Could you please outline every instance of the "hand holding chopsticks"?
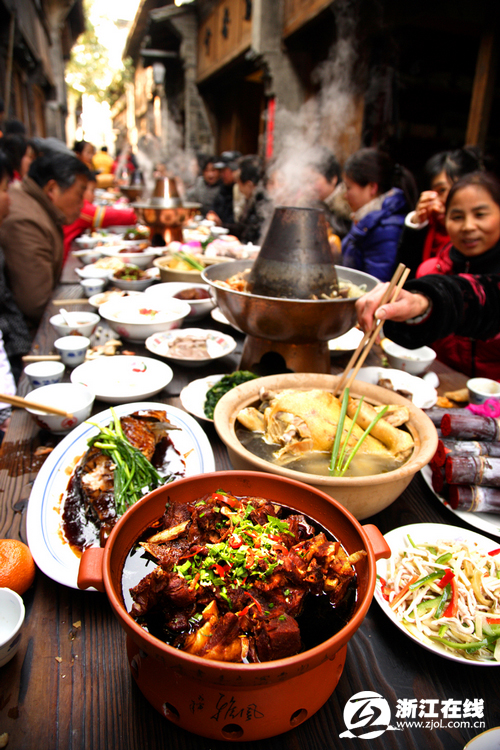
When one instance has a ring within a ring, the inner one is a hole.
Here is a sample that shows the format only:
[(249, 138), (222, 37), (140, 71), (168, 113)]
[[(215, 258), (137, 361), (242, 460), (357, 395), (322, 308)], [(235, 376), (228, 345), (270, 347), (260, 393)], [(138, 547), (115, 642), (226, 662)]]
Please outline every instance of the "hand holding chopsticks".
[[(350, 388), (373, 345), (383, 325), (383, 321), (374, 320), (371, 329), (367, 331), (348, 363), (334, 391), (334, 396), (343, 391), (346, 387)], [(394, 302), (397, 298), (410, 272), (403, 264), (399, 264), (387, 288), (381, 301), (380, 306), (389, 301)], [(352, 372), (349, 376), (349, 374), (352, 368)]]
[(58, 408), (31, 401), (27, 399), (9, 394), (0, 393), (0, 402), (8, 403), (14, 406), (25, 409), (30, 408), (39, 410), (42, 412), (68, 417), (68, 418), (74, 415)]

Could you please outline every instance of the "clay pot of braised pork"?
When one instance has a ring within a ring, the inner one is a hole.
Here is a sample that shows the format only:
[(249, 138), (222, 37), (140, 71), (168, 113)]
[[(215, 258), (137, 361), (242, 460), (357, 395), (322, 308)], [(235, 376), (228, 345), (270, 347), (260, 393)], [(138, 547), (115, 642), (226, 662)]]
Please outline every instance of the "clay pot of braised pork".
[[(203, 736), (220, 740), (243, 741), (262, 739), (283, 733), (300, 724), (321, 708), (336, 687), (344, 667), (347, 643), (361, 625), (372, 599), (376, 580), (376, 559), (390, 556), (390, 550), (377, 528), (371, 525), (362, 526), (345, 508), (323, 492), (295, 480), (260, 472), (242, 471), (223, 471), (181, 479), (157, 489), (128, 510), (114, 528), (104, 548), (89, 548), (83, 553), (78, 580), (79, 588), (93, 587), (106, 592), (116, 616), (127, 634), (127, 653), (133, 677), (149, 702), (165, 717), (182, 728)], [(350, 555), (360, 551), (366, 552), (354, 566), (356, 573), (356, 593), (347, 623), (319, 644), (290, 657), (257, 663), (236, 663), (206, 659), (172, 647), (152, 635), (137, 623), (127, 611), (122, 591), (124, 566), (128, 554), (148, 528), (162, 517), (167, 503), (182, 504), (221, 490), (238, 497), (262, 497), (304, 515), (317, 524), (317, 528), (333, 535)]]

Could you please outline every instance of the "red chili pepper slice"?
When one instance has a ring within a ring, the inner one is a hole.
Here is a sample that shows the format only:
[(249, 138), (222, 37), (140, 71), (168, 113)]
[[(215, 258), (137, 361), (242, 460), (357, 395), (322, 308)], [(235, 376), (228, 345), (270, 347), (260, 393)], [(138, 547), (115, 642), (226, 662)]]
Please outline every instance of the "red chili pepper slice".
[(246, 592), (248, 597), (249, 596), (252, 599), (260, 613), (262, 614), (262, 608), (259, 602), (248, 592)]
[(448, 568), (445, 572), (444, 576), (442, 577), (440, 581), (437, 581), (437, 585), (442, 588), (444, 589), (445, 586), (453, 580), (455, 575), (452, 570)]
[(492, 551), (488, 552), (488, 555), (493, 556), (494, 556), (500, 553), (500, 548), (495, 548), (497, 549), (491, 550)]
[(242, 610), (237, 613), (238, 616), (241, 617), (245, 616), (248, 612), (250, 608), (254, 606), (254, 602), (252, 602), (252, 603), (248, 605)]
[(222, 566), (221, 565), (217, 563), (213, 566), (217, 573), (221, 578), (224, 578), (226, 573), (229, 571), (231, 566), (229, 564)]
[(251, 549), (247, 554), (246, 556), (245, 567), (247, 569), (249, 569), (253, 567), (255, 561), (255, 557), (254, 553)]
[(487, 623), (490, 624), (496, 625), (500, 625), (500, 618), (492, 617), (487, 617), (486, 620)]
[(444, 617), (455, 617), (457, 613), (458, 607), (458, 587), (455, 576), (450, 579), (452, 592), (451, 599), (447, 607), (443, 613)]
[(229, 546), (234, 549), (238, 549), (243, 543), (242, 539), (239, 535), (235, 534), (228, 540), (228, 542)]

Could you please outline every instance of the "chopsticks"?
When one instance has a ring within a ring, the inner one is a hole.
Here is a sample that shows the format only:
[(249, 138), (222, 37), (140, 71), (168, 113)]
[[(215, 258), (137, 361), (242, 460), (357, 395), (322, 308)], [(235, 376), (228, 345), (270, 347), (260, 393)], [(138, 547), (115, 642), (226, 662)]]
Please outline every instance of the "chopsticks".
[(60, 416), (71, 417), (74, 415), (58, 408), (31, 401), (27, 399), (9, 394), (0, 393), (0, 402), (4, 402), (20, 408), (33, 408), (41, 411), (47, 413), (59, 415)]
[(21, 361), (26, 362), (53, 361), (61, 361), (61, 355), (23, 355)]
[[(383, 325), (383, 321), (374, 320), (372, 327), (364, 336), (348, 363), (333, 393), (335, 396), (346, 388), (350, 388), (373, 345)], [(410, 268), (406, 268), (404, 264), (400, 263), (395, 271), (387, 289), (383, 296), (379, 306), (381, 306), (389, 301), (394, 302), (397, 298), (410, 272)], [(349, 376), (349, 374), (352, 368), (352, 372)]]
[(86, 298), (75, 298), (71, 299), (62, 299), (52, 300), (52, 304), (55, 306), (59, 306), (73, 304), (89, 304), (89, 300)]

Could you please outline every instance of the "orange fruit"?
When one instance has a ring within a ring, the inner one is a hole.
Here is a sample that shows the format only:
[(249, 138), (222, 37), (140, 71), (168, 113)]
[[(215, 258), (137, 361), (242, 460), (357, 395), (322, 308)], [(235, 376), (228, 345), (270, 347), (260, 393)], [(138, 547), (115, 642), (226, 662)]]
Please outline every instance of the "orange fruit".
[(8, 588), (21, 595), (32, 585), (35, 575), (35, 564), (32, 555), (28, 546), (22, 542), (14, 539), (0, 539), (0, 587)]

